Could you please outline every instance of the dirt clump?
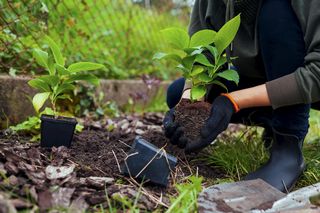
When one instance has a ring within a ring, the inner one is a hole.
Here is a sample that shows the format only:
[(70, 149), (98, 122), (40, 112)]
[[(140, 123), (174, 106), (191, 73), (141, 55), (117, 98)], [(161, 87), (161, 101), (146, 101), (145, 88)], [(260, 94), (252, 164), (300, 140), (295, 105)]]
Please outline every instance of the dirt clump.
[(196, 101), (198, 102), (191, 102), (190, 100), (186, 99), (182, 99), (181, 101), (176, 108), (175, 113), (175, 121), (179, 123), (180, 126), (182, 126), (185, 135), (191, 142), (196, 140), (200, 135), (200, 131), (203, 126), (205, 122), (209, 117), (210, 114), (211, 104), (204, 102)]

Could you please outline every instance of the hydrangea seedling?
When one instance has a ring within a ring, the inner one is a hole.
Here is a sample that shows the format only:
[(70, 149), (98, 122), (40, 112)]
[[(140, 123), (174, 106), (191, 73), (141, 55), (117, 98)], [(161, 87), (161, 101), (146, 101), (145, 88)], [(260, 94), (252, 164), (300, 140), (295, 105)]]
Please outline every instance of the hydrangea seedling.
[[(162, 33), (165, 39), (173, 50), (174, 51), (166, 53), (160, 52), (155, 54), (153, 58), (157, 60), (164, 59), (169, 59), (178, 62), (177, 68), (183, 72), (183, 75), (187, 81), (191, 82), (191, 100), (199, 100), (207, 93), (207, 85), (216, 84), (226, 89), (226, 87), (219, 79), (219, 77), (234, 82), (238, 85), (239, 79), (239, 74), (234, 70), (228, 69), (224, 69), (225, 65), (228, 61), (226, 55), (224, 54), (225, 50), (231, 43), (234, 39), (240, 26), (240, 14), (229, 21), (217, 32), (216, 31), (207, 29), (198, 31), (190, 37), (186, 31), (178, 28), (170, 28), (162, 30)], [(204, 53), (205, 51), (209, 52), (213, 57), (213, 63), (208, 60)]]
[(50, 49), (51, 50), (47, 52), (40, 49), (34, 49), (33, 55), (39, 65), (45, 68), (48, 73), (45, 75), (40, 76), (33, 79), (28, 82), (30, 86), (39, 90), (40, 92), (36, 94), (33, 98), (32, 102), (35, 109), (38, 114), (43, 105), (49, 99), (51, 103), (53, 111), (55, 116), (58, 116), (57, 108), (56, 104), (57, 100), (62, 99), (68, 99), (72, 101), (70, 94), (75, 88), (76, 83), (80, 80), (85, 81), (94, 85), (99, 85), (99, 79), (95, 75), (88, 73), (84, 73), (84, 71), (90, 71), (99, 69), (104, 68), (104, 65), (90, 62), (82, 62), (74, 63), (66, 67), (65, 64), (65, 60), (61, 52), (59, 47), (53, 39), (45, 35), (45, 40)]

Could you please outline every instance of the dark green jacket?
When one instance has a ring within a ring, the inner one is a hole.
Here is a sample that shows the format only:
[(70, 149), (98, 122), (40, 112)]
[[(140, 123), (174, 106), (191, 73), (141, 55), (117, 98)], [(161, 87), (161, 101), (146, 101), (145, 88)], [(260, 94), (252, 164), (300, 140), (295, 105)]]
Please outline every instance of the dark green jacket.
[[(307, 53), (305, 57), (305, 65), (300, 67), (291, 74), (282, 77), (272, 81), (266, 82), (268, 94), (273, 108), (303, 103), (312, 103), (320, 101), (320, 0), (291, 0), (292, 7), (301, 25), (304, 37)], [(234, 62), (240, 74), (250, 77), (257, 78), (261, 78), (265, 79), (265, 74), (262, 62), (259, 56), (259, 49), (257, 35), (257, 28), (256, 21), (249, 23), (242, 22), (238, 33), (233, 44), (233, 55), (239, 57)], [(192, 34), (202, 29), (212, 29), (217, 31), (222, 27), (226, 20), (226, 11), (230, 9), (226, 7), (228, 1), (235, 1), (233, 0), (196, 0), (192, 14), (188, 33)], [(257, 0), (260, 6), (261, 0)]]

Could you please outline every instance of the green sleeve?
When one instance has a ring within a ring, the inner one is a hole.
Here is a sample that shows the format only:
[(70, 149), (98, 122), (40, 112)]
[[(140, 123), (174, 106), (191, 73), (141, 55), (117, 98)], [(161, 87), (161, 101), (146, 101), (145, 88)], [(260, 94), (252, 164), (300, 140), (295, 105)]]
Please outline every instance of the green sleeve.
[(297, 69), (294, 73), (269, 82), (266, 84), (269, 97), (273, 108), (276, 108), (289, 105), (300, 104), (307, 104), (320, 101), (320, 23), (320, 1), (312, 1), (292, 0), (293, 9), (294, 9), (300, 22), (304, 35), (307, 53), (305, 57), (305, 65)]

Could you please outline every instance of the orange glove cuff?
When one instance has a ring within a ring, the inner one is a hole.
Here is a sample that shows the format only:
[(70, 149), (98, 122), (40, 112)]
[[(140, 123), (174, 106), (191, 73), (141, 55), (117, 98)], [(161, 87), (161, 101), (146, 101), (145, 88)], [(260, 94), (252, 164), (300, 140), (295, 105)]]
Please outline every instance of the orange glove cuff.
[(236, 113), (240, 111), (240, 110), (239, 106), (231, 96), (227, 93), (222, 93), (219, 95), (227, 97), (233, 105), (235, 112)]

